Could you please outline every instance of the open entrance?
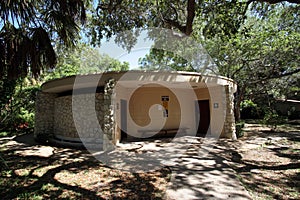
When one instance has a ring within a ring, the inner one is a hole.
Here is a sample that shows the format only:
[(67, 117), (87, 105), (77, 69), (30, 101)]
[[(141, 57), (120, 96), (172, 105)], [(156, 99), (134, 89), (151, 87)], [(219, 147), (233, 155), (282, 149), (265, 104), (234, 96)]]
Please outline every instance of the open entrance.
[(123, 99), (121, 99), (120, 104), (120, 108), (121, 106), (120, 110), (121, 112), (120, 111), (121, 125), (121, 141), (123, 141), (127, 139), (127, 101)]
[(196, 136), (204, 136), (207, 134), (210, 124), (210, 111), (209, 100), (198, 100), (194, 103), (196, 103), (196, 121), (198, 126), (197, 127), (197, 132)]

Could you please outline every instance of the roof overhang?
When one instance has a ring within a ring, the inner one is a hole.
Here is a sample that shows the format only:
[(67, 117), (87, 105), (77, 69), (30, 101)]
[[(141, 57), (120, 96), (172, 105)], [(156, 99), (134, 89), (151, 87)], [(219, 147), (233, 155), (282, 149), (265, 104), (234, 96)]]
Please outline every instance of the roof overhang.
[(148, 85), (167, 85), (174, 88), (186, 88), (187, 82), (193, 88), (213, 87), (220, 85), (228, 85), (232, 87), (235, 93), (236, 89), (236, 83), (231, 79), (225, 77), (212, 75), (204, 75), (200, 73), (192, 72), (172, 72), (150, 71), (120, 71), (118, 72), (109, 72), (94, 74), (81, 75), (71, 76), (53, 80), (46, 82), (42, 85), (42, 91), (50, 93), (59, 93), (75, 89), (95, 88), (104, 86), (106, 81), (110, 79), (114, 79), (119, 84), (124, 87), (132, 87)]

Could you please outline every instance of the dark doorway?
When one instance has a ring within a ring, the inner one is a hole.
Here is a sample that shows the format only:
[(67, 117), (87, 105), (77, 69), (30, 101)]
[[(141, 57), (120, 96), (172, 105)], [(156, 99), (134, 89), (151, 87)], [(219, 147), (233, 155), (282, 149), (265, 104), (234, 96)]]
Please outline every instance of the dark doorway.
[(127, 138), (127, 101), (122, 99), (121, 98), (121, 103), (120, 101), (121, 106), (119, 107), (121, 107), (120, 112), (121, 110), (120, 114), (121, 122), (121, 141), (126, 140)]
[(210, 124), (210, 111), (209, 100), (198, 100), (194, 103), (196, 103), (196, 124), (198, 125), (197, 130), (197, 136), (204, 136), (207, 134)]

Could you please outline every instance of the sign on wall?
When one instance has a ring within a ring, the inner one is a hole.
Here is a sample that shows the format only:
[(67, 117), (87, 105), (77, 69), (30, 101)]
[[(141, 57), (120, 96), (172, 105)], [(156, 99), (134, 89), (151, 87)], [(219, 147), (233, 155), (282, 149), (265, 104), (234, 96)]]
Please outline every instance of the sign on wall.
[(164, 109), (163, 114), (164, 117), (168, 117), (168, 108), (169, 96), (163, 96), (161, 97), (162, 101), (162, 105)]

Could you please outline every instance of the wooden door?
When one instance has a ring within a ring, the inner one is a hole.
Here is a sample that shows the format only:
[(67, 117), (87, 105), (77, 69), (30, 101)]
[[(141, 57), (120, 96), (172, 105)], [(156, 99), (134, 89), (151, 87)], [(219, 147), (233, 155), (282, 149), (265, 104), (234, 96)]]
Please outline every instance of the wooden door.
[(210, 111), (209, 100), (197, 100), (196, 103), (196, 114), (197, 132), (197, 136), (204, 136), (207, 134), (210, 124)]
[(126, 139), (127, 137), (127, 101), (122, 99), (121, 98), (120, 106), (121, 104), (120, 108), (121, 106), (120, 112), (121, 110), (120, 114), (121, 122), (121, 141)]

